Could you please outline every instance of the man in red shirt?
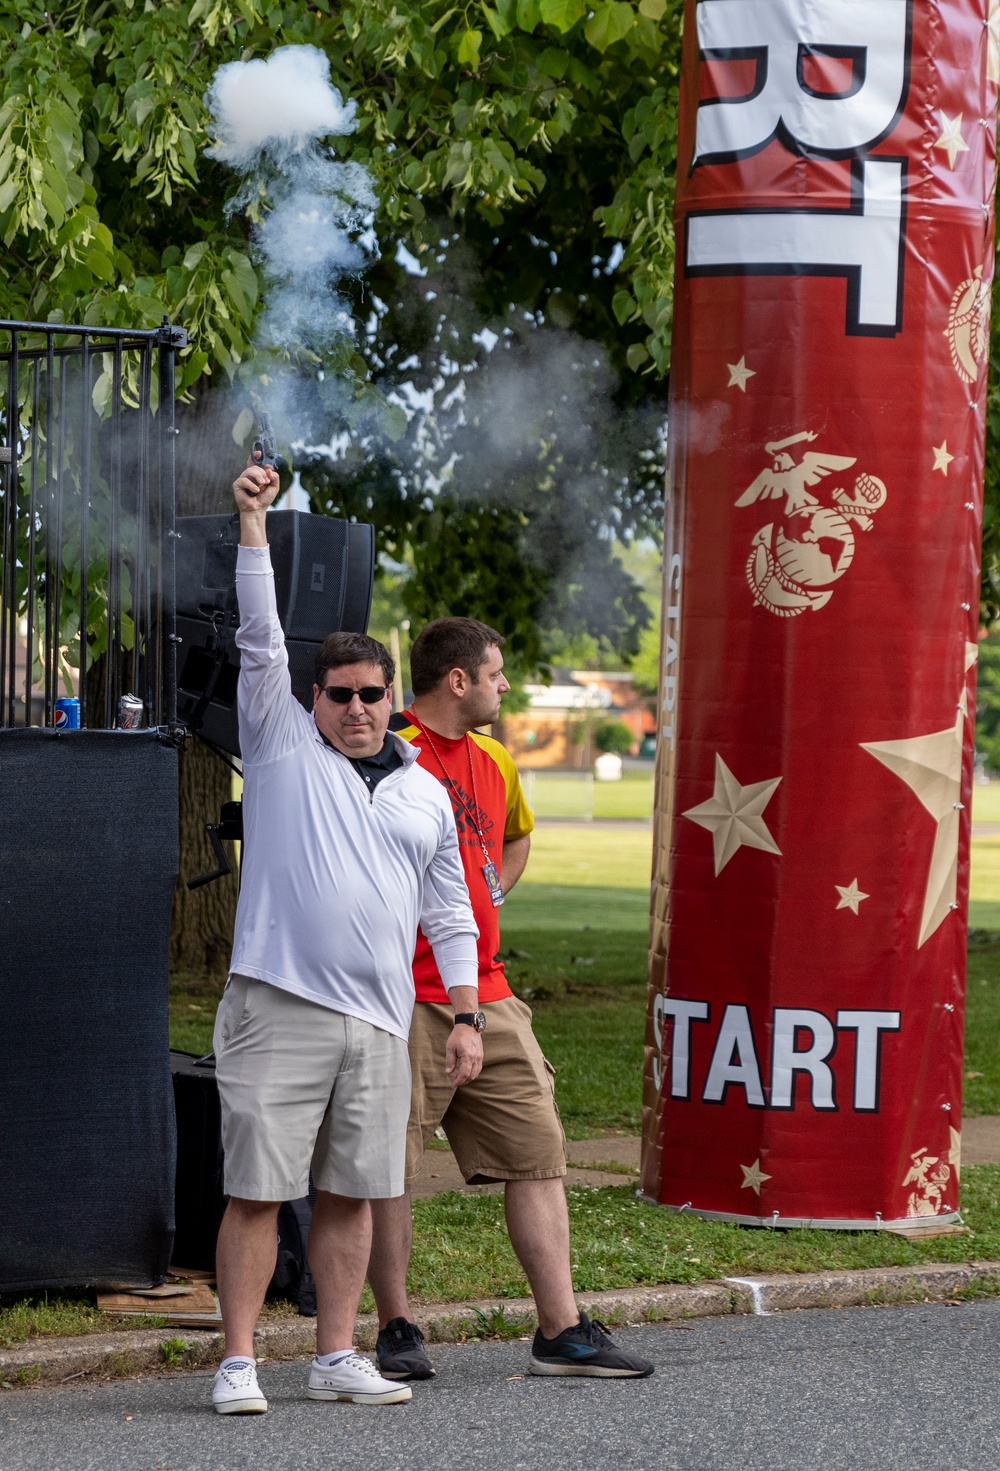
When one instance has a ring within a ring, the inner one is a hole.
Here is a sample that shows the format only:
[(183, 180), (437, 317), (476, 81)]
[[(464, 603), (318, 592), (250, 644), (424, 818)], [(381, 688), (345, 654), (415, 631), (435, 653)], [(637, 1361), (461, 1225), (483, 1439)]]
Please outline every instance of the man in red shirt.
[[(554, 1073), (532, 1033), (530, 1009), (511, 993), (500, 958), (499, 905), (525, 869), (533, 824), (513, 762), (504, 747), (476, 728), (496, 721), (508, 684), (503, 675), (502, 636), (487, 625), (469, 618), (441, 618), (424, 627), (411, 650), (412, 708), (393, 718), (392, 729), (419, 748), (418, 762), (441, 781), (452, 800), (465, 876), (479, 933), (479, 1011), (456, 1015), (450, 1005), (426, 937), (419, 931), (413, 966), (417, 998), (409, 1038), (412, 1084), (406, 1165), (407, 1192), (401, 1197), (372, 1201), (373, 1241), (368, 1275), (379, 1311), (378, 1362), (385, 1377), (420, 1380), (434, 1375), (419, 1329), (411, 1318), (405, 1285), (413, 1235), (409, 1185), (420, 1170), (425, 1146), (439, 1124), (443, 1127), (467, 1184), (504, 1182), (507, 1227), (513, 1247), (531, 1285), (539, 1320), (528, 1369), (535, 1374), (640, 1377), (653, 1373), (653, 1364), (614, 1346), (604, 1327), (577, 1310), (570, 1267), (569, 1223), (564, 1189), (565, 1141), (554, 1098)], [(483, 1067), (477, 1078), (459, 1087), (446, 1071), (446, 1051), (452, 1028), (466, 1025), (482, 1033)]]

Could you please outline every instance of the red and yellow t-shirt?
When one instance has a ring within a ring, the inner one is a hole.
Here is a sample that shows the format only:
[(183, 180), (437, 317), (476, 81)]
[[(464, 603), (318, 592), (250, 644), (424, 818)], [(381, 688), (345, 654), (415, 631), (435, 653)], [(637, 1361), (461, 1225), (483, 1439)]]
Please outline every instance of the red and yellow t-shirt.
[[(493, 906), (483, 872), (484, 846), (499, 875), (502, 870), (503, 844), (528, 835), (533, 829), (533, 817), (525, 801), (517, 770), (505, 747), (491, 738), (474, 731), (466, 738), (452, 741), (431, 730), (429, 739), (408, 711), (392, 719), (392, 729), (419, 749), (418, 762), (442, 783), (450, 798), (455, 816), (458, 840), (474, 916), (478, 927), (479, 1002), (495, 1001), (511, 995), (499, 957), (500, 941), (499, 909)], [(439, 974), (429, 942), (419, 929), (413, 966), (417, 1001), (447, 1002), (449, 998)]]

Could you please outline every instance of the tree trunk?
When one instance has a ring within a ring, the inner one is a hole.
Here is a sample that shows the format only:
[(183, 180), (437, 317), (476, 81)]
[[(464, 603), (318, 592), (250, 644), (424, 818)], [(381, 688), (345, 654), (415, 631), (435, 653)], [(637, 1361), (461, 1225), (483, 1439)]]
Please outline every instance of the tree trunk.
[[(194, 890), (187, 890), (187, 880), (215, 870), (218, 862), (205, 832), (206, 822), (218, 822), (222, 804), (231, 798), (232, 774), (227, 766), (200, 741), (189, 738), (180, 756), (180, 867), (172, 914), (171, 965), (177, 969), (207, 973), (223, 973), (229, 966), (238, 887), (236, 872)], [(234, 868), (233, 844), (225, 845)]]
[[(201, 742), (189, 737), (182, 752), (180, 766), (180, 875), (173, 906), (170, 961), (175, 968), (204, 973), (220, 973), (229, 966), (238, 889), (235, 873), (191, 892), (186, 888), (186, 880), (214, 870), (218, 864), (205, 832), (205, 824), (218, 821), (222, 804), (231, 799), (231, 770)], [(244, 455), (231, 436), (239, 408), (225, 392), (198, 392), (190, 403), (177, 404), (177, 507), (179, 515), (218, 514), (234, 510), (231, 483), (242, 467)]]

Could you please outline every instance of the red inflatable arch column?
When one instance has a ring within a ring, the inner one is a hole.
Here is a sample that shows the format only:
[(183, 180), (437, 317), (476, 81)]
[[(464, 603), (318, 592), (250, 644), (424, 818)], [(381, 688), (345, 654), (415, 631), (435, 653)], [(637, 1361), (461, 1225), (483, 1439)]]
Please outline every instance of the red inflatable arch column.
[(674, 326), (642, 1188), (652, 1200), (736, 1221), (859, 1227), (955, 1216), (958, 1207), (969, 826), (1000, 20), (996, 0), (687, 0), (681, 101)]

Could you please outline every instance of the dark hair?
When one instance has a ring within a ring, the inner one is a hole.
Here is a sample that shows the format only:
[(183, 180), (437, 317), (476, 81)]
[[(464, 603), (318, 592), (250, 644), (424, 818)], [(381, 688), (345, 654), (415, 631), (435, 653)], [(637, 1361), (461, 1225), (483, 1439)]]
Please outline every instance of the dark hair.
[(362, 663), (380, 666), (385, 685), (392, 685), (395, 673), (395, 664), (388, 651), (379, 641), (367, 635), (357, 633), (339, 632), (328, 635), (318, 650), (315, 662), (315, 682), (322, 688), (328, 671), (351, 664)]
[(446, 617), (432, 621), (423, 628), (413, 643), (410, 654), (411, 685), (415, 696), (428, 695), (453, 668), (461, 668), (475, 684), (490, 647), (501, 647), (506, 640), (499, 632), (479, 620), (463, 617)]

